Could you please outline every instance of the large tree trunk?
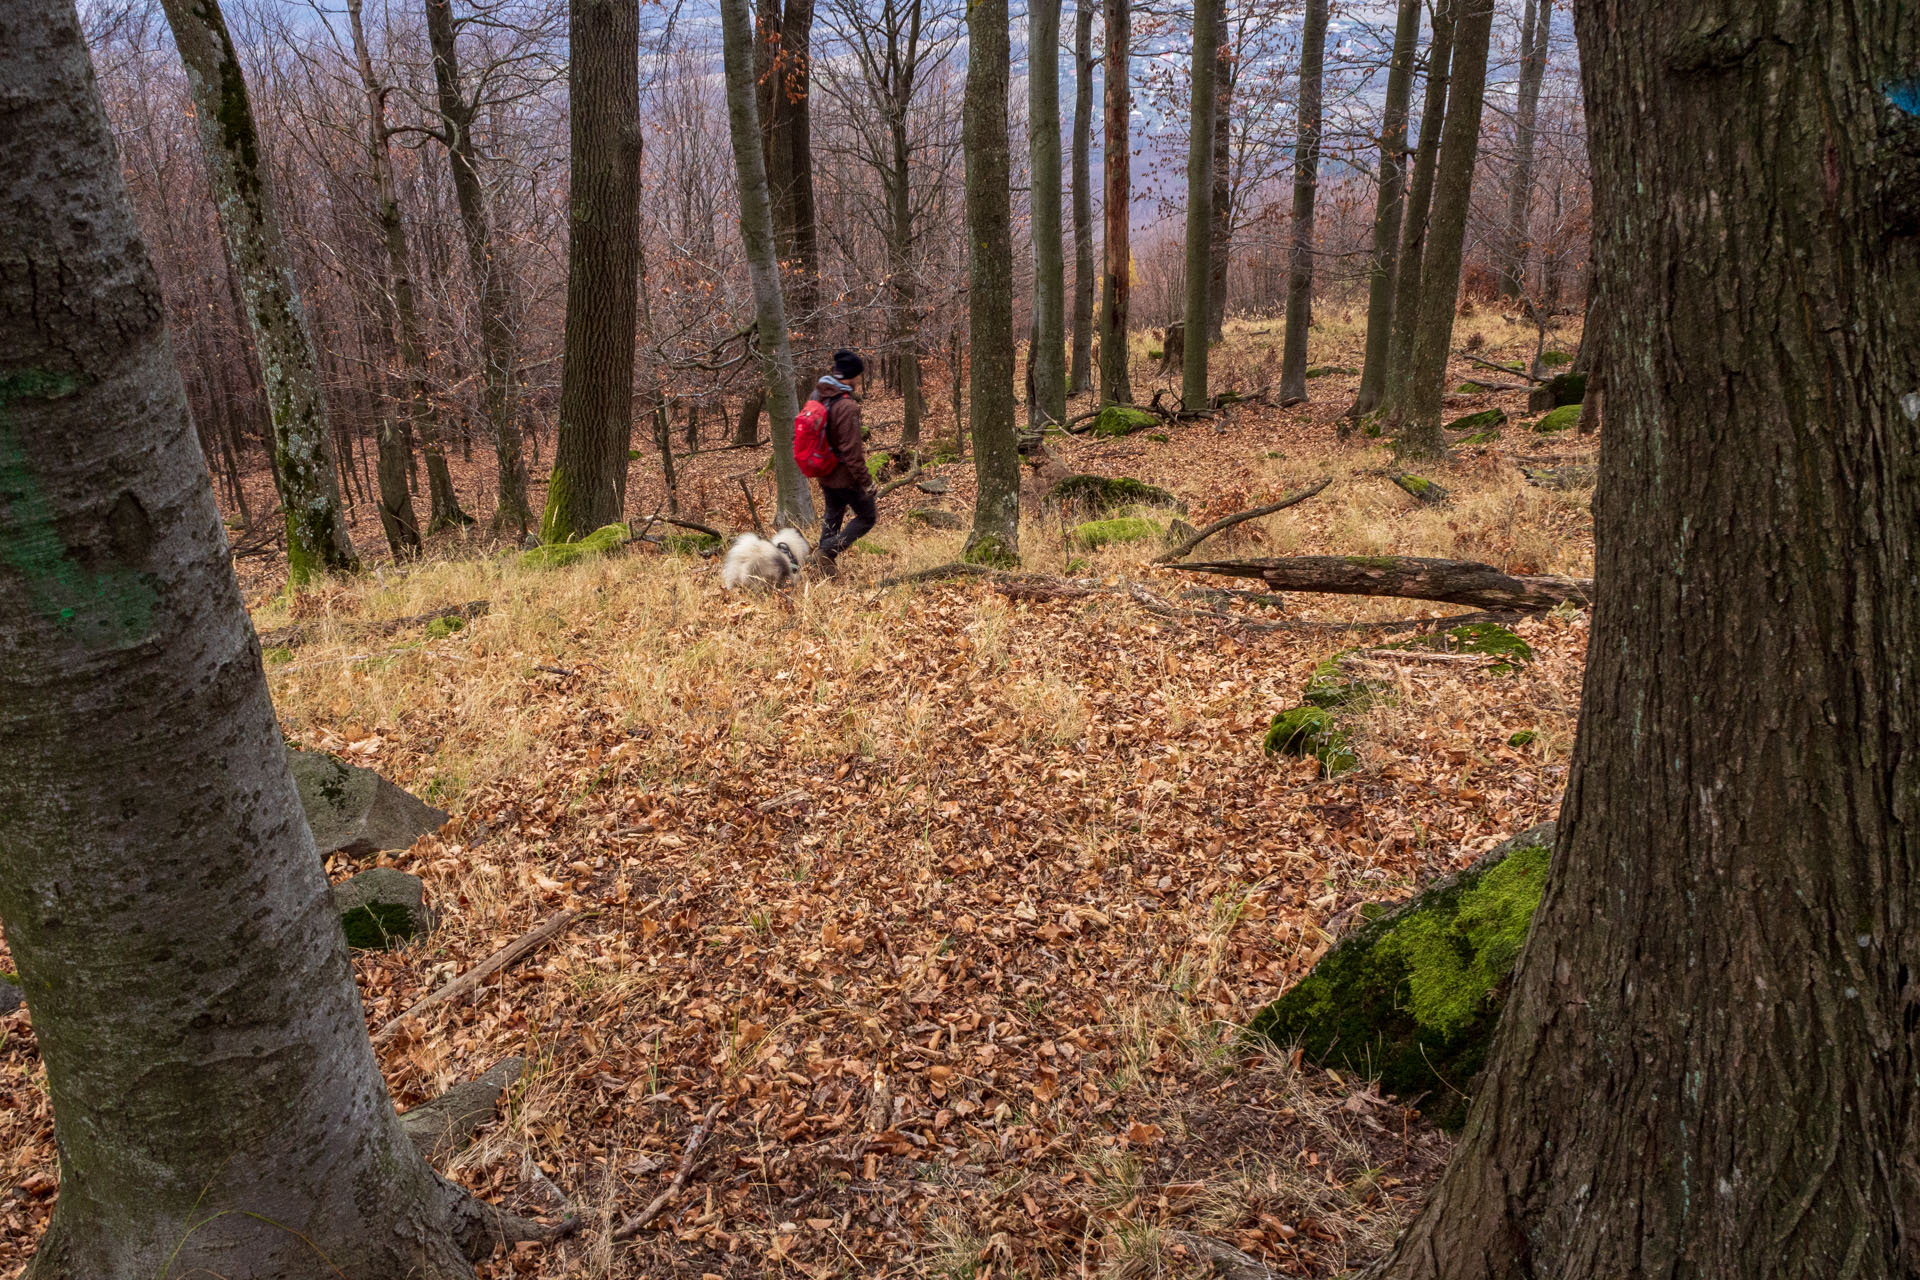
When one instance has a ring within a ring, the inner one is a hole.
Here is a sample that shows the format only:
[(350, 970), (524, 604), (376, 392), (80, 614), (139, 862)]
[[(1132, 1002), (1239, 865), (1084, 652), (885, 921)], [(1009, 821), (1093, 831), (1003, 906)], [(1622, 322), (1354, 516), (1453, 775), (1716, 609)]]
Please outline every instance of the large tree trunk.
[(1500, 258), (1500, 295), (1505, 298), (1524, 297), (1532, 245), (1529, 230), (1529, 208), (1532, 191), (1536, 123), (1538, 102), (1545, 72), (1552, 17), (1552, 0), (1526, 0), (1522, 33), (1522, 51), (1515, 121), (1515, 151), (1508, 194), (1506, 247)]
[(460, 508), (447, 464), (432, 396), (424, 342), (414, 294), (411, 260), (390, 159), (391, 133), (386, 122), (386, 89), (378, 81), (364, 32), (361, 0), (347, 0), (350, 32), (368, 111), (368, 158), (374, 181), (377, 217), (386, 258), (386, 291), (394, 326), (393, 334), (405, 378), (410, 426), (420, 443), (427, 462), (430, 504), (428, 533), (472, 523), (472, 519)]
[(1034, 258), (1033, 335), (1028, 360), (1033, 392), (1028, 405), (1029, 424), (1066, 422), (1065, 279), (1061, 217), (1061, 159), (1058, 62), (1061, 0), (1029, 0), (1029, 148), (1031, 191), (1031, 234)]
[(910, 154), (905, 102), (900, 102), (889, 125), (892, 168), (887, 180), (889, 276), (894, 311), (893, 324), (894, 345), (900, 364), (900, 387), (903, 399), (902, 444), (909, 451), (919, 444), (924, 406), (920, 388), (918, 284), (913, 255), (913, 239)]
[(1403, 218), (1402, 239), (1396, 267), (1382, 408), (1390, 415), (1404, 396), (1414, 336), (1418, 323), (1420, 291), (1430, 208), (1447, 101), (1455, 28), (1456, 0), (1433, 0), (1432, 31), (1429, 43), (1422, 111)]
[(1216, 74), (1219, 66), (1224, 0), (1194, 0), (1191, 63), (1190, 134), (1187, 168), (1188, 203), (1185, 231), (1186, 290), (1184, 328), (1191, 341), (1187, 342), (1183, 367), (1182, 405), (1189, 412), (1208, 410), (1208, 328), (1211, 315), (1212, 253), (1216, 103)]
[(1315, 251), (1315, 216), (1318, 165), (1321, 146), (1323, 71), (1329, 0), (1306, 0), (1301, 40), (1288, 290), (1279, 396), (1282, 405), (1305, 402)]
[(1231, 169), (1231, 133), (1232, 103), (1239, 64), (1223, 30), (1216, 64), (1212, 172), (1213, 186), (1211, 216), (1207, 336), (1210, 342), (1222, 341), (1227, 301), (1227, 286), (1232, 244), (1233, 212)]
[(1394, 408), (1394, 429), (1401, 454), (1408, 457), (1437, 457), (1446, 451), (1440, 423), (1447, 361), (1450, 352), (1483, 103), (1494, 0), (1455, 0), (1458, 18), (1445, 124), (1443, 130), (1415, 324), (1403, 392)]
[(1403, 556), (1305, 556), (1180, 564), (1173, 567), (1186, 571), (1263, 580), (1270, 590), (1411, 598), (1441, 601), (1492, 610), (1544, 611), (1565, 602), (1586, 603), (1594, 597), (1593, 580), (1529, 575), (1510, 575), (1490, 565), (1467, 561)]
[(1130, 0), (1104, 0), (1105, 119), (1104, 148), (1104, 261), (1100, 322), (1101, 403), (1129, 405), (1132, 401), (1128, 363), (1128, 316), (1131, 282), (1130, 217)]
[(1090, 161), (1092, 121), (1092, 24), (1097, 0), (1078, 0), (1075, 18), (1075, 95), (1072, 150), (1072, 212), (1075, 259), (1075, 278), (1072, 311), (1072, 350), (1067, 392), (1071, 397), (1091, 389), (1093, 305), (1095, 296)]
[(787, 264), (791, 273), (792, 317), (811, 329), (818, 304), (818, 258), (810, 140), (810, 44), (814, 0), (787, 0), (784, 12), (779, 0), (757, 0), (759, 36), (755, 49), (758, 101), (777, 258)]
[(963, 558), (975, 563), (1010, 564), (1018, 563), (1019, 476), (1014, 409), (1014, 365), (1010, 169), (1007, 111), (1010, 47), (1007, 0), (973, 0), (968, 12), (969, 49), (964, 104), (965, 197), (969, 248), (969, 340), (973, 351), (968, 384), (977, 484), (974, 520)]
[(1890, 102), (1892, 77), (1920, 64), (1920, 21), (1910, 0), (1799, 10), (1746, 0), (1682, 6), (1645, 0), (1599, 0), (1575, 7), (1594, 177), (1597, 268), (1612, 361), (1595, 520), (1598, 583), (1581, 720), (1552, 870), (1472, 1112), (1446, 1175), (1384, 1270), (1392, 1278), (1910, 1277), (1920, 1263), (1920, 1143), (1915, 1124), (1920, 966), (1920, 547), (1920, 175), (1920, 121)]
[(741, 205), (741, 231), (756, 308), (757, 342), (767, 412), (770, 416), (778, 521), (795, 526), (811, 522), (814, 515), (811, 491), (793, 459), (793, 424), (798, 412), (795, 369), (789, 344), (786, 310), (781, 287), (765, 161), (761, 148), (753, 59), (754, 25), (746, 0), (721, 0), (724, 60), (730, 133)]
[(269, 171), (260, 144), (243, 75), (217, 0), (165, 0), (163, 7), (185, 66), (222, 230), (238, 272), (272, 415), (272, 472), (286, 517), (290, 580), (297, 585), (323, 570), (350, 571), (358, 567), (341, 508), (338, 478), (316, 356), (279, 223)]
[(567, 294), (558, 436), (540, 536), (544, 543), (574, 541), (623, 518), (632, 427), (642, 146), (638, 86), (639, 0), (569, 0), (571, 52), (569, 95), (571, 177)]
[(425, 0), (426, 25), (433, 57), (442, 127), (478, 308), (478, 320), (483, 362), (483, 405), (495, 448), (498, 498), (491, 525), (494, 531), (524, 537), (533, 521), (528, 495), (528, 473), (523, 454), (514, 380), (515, 350), (511, 277), (495, 245), (472, 137), (473, 108), (464, 93), (450, 0)]
[(1407, 127), (1414, 57), (1420, 28), (1421, 0), (1400, 0), (1397, 23), (1386, 88), (1380, 143), (1380, 172), (1369, 279), (1369, 298), (1362, 377), (1356, 400), (1347, 413), (1355, 418), (1372, 412), (1379, 406), (1386, 381), (1397, 261), (1405, 192)]
[(366, 1280), (470, 1276), (469, 1255), (489, 1249), (477, 1204), (429, 1170), (397, 1120), (371, 1049), (337, 914), (295, 788), (164, 325), (164, 304), (134, 219), (74, 8), (61, 2), (15, 6), (0, 57), (0, 372), (0, 652), (0, 917), (29, 1005), (54, 1111), (61, 1184), (57, 1208), (26, 1274), (36, 1280), (207, 1274), (243, 1280), (336, 1273)]

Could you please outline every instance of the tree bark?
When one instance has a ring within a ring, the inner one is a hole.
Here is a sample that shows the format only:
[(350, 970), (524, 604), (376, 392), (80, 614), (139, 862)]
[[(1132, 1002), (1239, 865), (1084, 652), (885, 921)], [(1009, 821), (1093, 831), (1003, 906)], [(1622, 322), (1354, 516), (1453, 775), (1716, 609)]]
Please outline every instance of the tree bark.
[(1515, 153), (1508, 194), (1506, 250), (1501, 256), (1499, 289), (1501, 298), (1523, 298), (1532, 247), (1529, 229), (1529, 206), (1532, 193), (1535, 140), (1538, 102), (1545, 73), (1552, 16), (1552, 0), (1526, 1), (1522, 33), (1522, 51), (1515, 122)]
[(338, 479), (316, 355), (281, 231), (269, 169), (264, 160), (242, 71), (217, 0), (165, 0), (163, 7), (185, 66), (222, 230), (238, 274), (271, 411), (273, 476), (286, 517), (290, 581), (298, 586), (320, 571), (352, 571), (358, 567), (341, 507)]
[(350, 33), (368, 113), (368, 158), (374, 181), (378, 225), (386, 258), (386, 294), (394, 324), (393, 334), (406, 383), (409, 424), (426, 457), (430, 497), (429, 533), (474, 522), (460, 507), (445, 457), (414, 294), (412, 264), (391, 164), (391, 133), (386, 121), (386, 90), (376, 76), (362, 22), (362, 0), (347, 0)]
[(776, 255), (791, 272), (792, 316), (810, 329), (818, 303), (818, 258), (810, 138), (810, 45), (814, 0), (788, 0), (783, 12), (779, 0), (757, 0), (760, 39), (755, 48), (762, 132)]
[(1181, 564), (1173, 567), (1186, 571), (1260, 579), (1272, 590), (1427, 599), (1493, 610), (1544, 611), (1564, 602), (1585, 603), (1594, 598), (1593, 580), (1507, 574), (1492, 566), (1468, 561), (1398, 556), (1305, 556), (1295, 557)]
[(1183, 366), (1182, 407), (1191, 413), (1208, 410), (1208, 328), (1211, 315), (1212, 253), (1216, 106), (1216, 75), (1218, 68), (1224, 0), (1194, 0), (1191, 64), (1190, 137), (1187, 167), (1188, 202), (1185, 231), (1186, 288), (1184, 329), (1192, 338)]
[[(912, 92), (910, 80), (898, 88), (899, 99), (892, 107), (889, 130), (893, 169), (888, 181), (888, 237), (890, 280), (894, 309), (894, 344), (900, 360), (900, 384), (903, 400), (902, 446), (910, 450), (919, 444), (924, 407), (920, 390), (918, 284), (913, 255), (914, 232), (912, 214), (910, 154), (907, 114)], [(917, 27), (919, 0), (914, 0)]]
[(1423, 105), (1403, 219), (1402, 241), (1396, 265), (1385, 386), (1382, 398), (1382, 408), (1390, 415), (1404, 396), (1413, 343), (1418, 321), (1420, 290), (1431, 201), (1447, 103), (1458, 0), (1433, 0), (1432, 31), (1429, 43)]
[(1091, 388), (1093, 307), (1095, 291), (1090, 162), (1092, 119), (1092, 24), (1097, 0), (1078, 0), (1075, 16), (1075, 92), (1072, 151), (1072, 211), (1075, 266), (1072, 354), (1067, 390), (1069, 396), (1082, 394)]
[(1223, 28), (1215, 73), (1215, 103), (1212, 169), (1213, 188), (1211, 214), (1207, 337), (1210, 342), (1222, 341), (1227, 301), (1227, 288), (1232, 246), (1233, 212), (1231, 169), (1231, 131), (1232, 103), (1238, 72), (1238, 62)]
[(398, 1122), (371, 1049), (336, 910), (298, 798), (167, 335), (160, 289), (138, 232), (74, 7), (47, 2), (16, 10), (0, 55), (0, 393), (0, 657), (0, 919), (29, 1004), (54, 1110), (62, 1194), (27, 1275), (36, 1280), (203, 1274), (249, 1280), (336, 1272), (370, 1280), (472, 1276), (468, 1258), (489, 1250), (479, 1205), (429, 1170)]
[(1281, 405), (1305, 402), (1309, 336), (1315, 256), (1315, 214), (1318, 166), (1321, 146), (1324, 50), (1330, 0), (1307, 0), (1301, 38), (1288, 292), (1279, 395)]
[(1436, 177), (1433, 206), (1422, 265), (1418, 311), (1409, 352), (1406, 382), (1394, 411), (1394, 430), (1401, 455), (1408, 457), (1438, 457), (1446, 451), (1440, 423), (1447, 361), (1450, 352), (1483, 103), (1494, 0), (1455, 0), (1458, 26)]
[(515, 382), (516, 344), (512, 326), (513, 300), (511, 277), (496, 248), (472, 138), (474, 109), (464, 95), (451, 0), (425, 0), (426, 24), (433, 59), (442, 129), (476, 297), (483, 364), (483, 405), (495, 449), (498, 496), (491, 527), (497, 533), (511, 532), (523, 539), (533, 522), (528, 493), (528, 473), (523, 454)]
[(569, 111), (571, 170), (567, 295), (558, 436), (540, 536), (543, 543), (574, 541), (623, 518), (632, 429), (642, 145), (639, 118), (638, 70), (639, 0), (569, 0), (571, 47)]
[(1369, 271), (1369, 299), (1362, 378), (1355, 402), (1348, 411), (1350, 418), (1369, 414), (1379, 406), (1386, 380), (1397, 262), (1405, 197), (1407, 128), (1414, 58), (1420, 29), (1421, 0), (1400, 0), (1396, 30), (1383, 107), (1380, 159), (1372, 260)]
[(1130, 217), (1130, 0), (1104, 0), (1105, 29), (1104, 254), (1100, 325), (1101, 400), (1103, 404), (1131, 404), (1128, 344), (1128, 315), (1131, 284)]
[(1920, 120), (1891, 102), (1895, 70), (1920, 65), (1920, 20), (1910, 0), (1801, 11), (1745, 0), (1683, 6), (1640, 0), (1600, 0), (1575, 7), (1595, 190), (1596, 265), (1611, 363), (1595, 510), (1597, 600), (1581, 717), (1553, 866), (1471, 1114), (1442, 1182), (1383, 1270), (1392, 1279), (1912, 1276), (1920, 1256), (1915, 1018), (1920, 1017), (1920, 581), (1920, 401)]
[(753, 26), (746, 0), (721, 0), (728, 113), (741, 207), (741, 230), (756, 307), (757, 345), (771, 427), (778, 522), (795, 526), (811, 522), (814, 513), (811, 492), (793, 459), (793, 424), (798, 412), (794, 369), (775, 243), (767, 174), (761, 147), (753, 61)]
[(969, 562), (989, 564), (1018, 563), (1019, 476), (1014, 409), (1014, 363), (1010, 169), (1007, 110), (1010, 63), (1008, 0), (973, 0), (968, 12), (969, 48), (964, 103), (965, 196), (969, 249), (970, 426), (974, 445), (977, 488), (973, 526), (963, 555)]
[(1034, 390), (1027, 409), (1031, 425), (1064, 424), (1066, 416), (1065, 276), (1061, 219), (1061, 158), (1058, 61), (1061, 0), (1029, 0), (1028, 130), (1031, 190), (1031, 236), (1034, 256), (1033, 335), (1028, 360)]

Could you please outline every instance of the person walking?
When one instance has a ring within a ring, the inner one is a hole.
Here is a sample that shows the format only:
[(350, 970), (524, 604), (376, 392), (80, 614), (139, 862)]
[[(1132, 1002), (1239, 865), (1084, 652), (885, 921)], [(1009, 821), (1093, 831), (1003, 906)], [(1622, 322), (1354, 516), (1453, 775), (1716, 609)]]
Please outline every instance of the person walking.
[[(836, 557), (872, 529), (877, 521), (877, 499), (873, 479), (868, 468), (862, 430), (862, 409), (851, 384), (864, 374), (864, 360), (852, 350), (842, 349), (834, 352), (832, 370), (818, 380), (813, 397), (827, 409), (826, 436), (838, 465), (820, 480), (824, 511), (818, 555), (823, 572), (834, 573)], [(842, 527), (849, 510), (853, 518)]]

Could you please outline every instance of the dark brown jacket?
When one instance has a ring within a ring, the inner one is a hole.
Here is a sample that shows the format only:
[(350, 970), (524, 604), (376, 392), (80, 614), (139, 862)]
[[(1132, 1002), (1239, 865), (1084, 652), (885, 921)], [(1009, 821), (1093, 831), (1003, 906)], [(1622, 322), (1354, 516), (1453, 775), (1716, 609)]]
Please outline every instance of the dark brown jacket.
[(823, 488), (870, 490), (874, 487), (868, 470), (862, 431), (862, 413), (860, 403), (836, 381), (822, 378), (815, 388), (814, 397), (826, 404), (828, 411), (826, 431), (829, 443), (838, 461), (836, 468), (820, 481)]

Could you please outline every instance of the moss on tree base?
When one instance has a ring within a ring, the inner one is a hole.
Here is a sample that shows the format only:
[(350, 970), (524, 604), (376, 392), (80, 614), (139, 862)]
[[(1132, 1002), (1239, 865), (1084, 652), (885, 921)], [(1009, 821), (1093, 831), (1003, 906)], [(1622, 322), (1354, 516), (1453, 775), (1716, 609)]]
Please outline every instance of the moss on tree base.
[(607, 554), (617, 550), (627, 542), (630, 536), (626, 525), (617, 523), (604, 526), (578, 541), (547, 544), (536, 547), (522, 554), (519, 561), (523, 568), (552, 568), (570, 565), (586, 559)]
[(1378, 1078), (1382, 1092), (1413, 1101), (1442, 1127), (1457, 1128), (1465, 1119), (1472, 1082), (1485, 1062), (1510, 979), (1544, 886), (1555, 829), (1549, 822), (1507, 840), (1467, 868), (1354, 929), (1320, 960), (1306, 977), (1255, 1017), (1249, 1031), (1282, 1047), (1298, 1045), (1309, 1062)]

